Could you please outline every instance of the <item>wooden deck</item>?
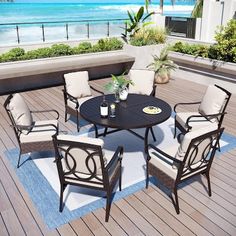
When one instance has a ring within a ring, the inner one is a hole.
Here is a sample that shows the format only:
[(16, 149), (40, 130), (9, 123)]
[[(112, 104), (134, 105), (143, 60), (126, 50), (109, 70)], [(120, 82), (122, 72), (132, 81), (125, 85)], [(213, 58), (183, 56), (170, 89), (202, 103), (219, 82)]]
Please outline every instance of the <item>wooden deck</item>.
[[(144, 189), (112, 204), (111, 212), (111, 216), (108, 223), (104, 222), (105, 209), (99, 209), (79, 219), (74, 220), (53, 230), (49, 230), (38, 213), (29, 196), (18, 179), (12, 167), (4, 155), (5, 149), (11, 149), (17, 146), (13, 131), (9, 126), (9, 120), (2, 105), (1, 104), (0, 109), (0, 213), (0, 236), (13, 235), (19, 236), (24, 235), (61, 235), (65, 236), (82, 235), (99, 235), (103, 236), (108, 235), (172, 235), (236, 235), (236, 149), (223, 154), (214, 161), (211, 171), (211, 179), (213, 195), (209, 198), (205, 189), (198, 180), (189, 185), (179, 190), (180, 215), (176, 215), (174, 208), (169, 198), (157, 187), (149, 187), (149, 190)], [(53, 108), (58, 110), (60, 114), (60, 126), (62, 130), (76, 131), (76, 125), (71, 122), (64, 123), (64, 111), (63, 96), (60, 87), (28, 92), (23, 94), (32, 109), (48, 109)], [(157, 96), (170, 103), (172, 107), (176, 102), (191, 101), (195, 101), (202, 97), (205, 90), (205, 86), (183, 80), (174, 81), (172, 80), (169, 84), (159, 85), (157, 89)], [(226, 132), (236, 136), (236, 130), (234, 120), (236, 116), (236, 96), (233, 94), (227, 110), (229, 112), (224, 121)], [(101, 86), (105, 81), (96, 81), (96, 86)], [(0, 97), (0, 103), (3, 104), (5, 97)], [(52, 118), (41, 115), (37, 118)], [(204, 177), (202, 182), (206, 183)]]

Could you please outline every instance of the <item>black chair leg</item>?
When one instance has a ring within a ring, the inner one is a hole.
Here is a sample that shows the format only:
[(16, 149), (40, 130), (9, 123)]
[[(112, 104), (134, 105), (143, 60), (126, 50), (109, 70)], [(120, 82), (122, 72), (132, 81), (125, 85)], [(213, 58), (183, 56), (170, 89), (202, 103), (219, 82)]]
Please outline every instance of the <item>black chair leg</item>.
[(148, 189), (149, 181), (149, 171), (148, 162), (146, 165), (147, 170), (146, 168), (146, 189)]
[(108, 128), (105, 128), (104, 131), (103, 136), (104, 138), (107, 134), (107, 132)]
[(176, 187), (173, 191), (173, 192), (175, 196), (175, 205), (174, 203), (176, 212), (178, 215), (180, 213), (179, 208), (178, 196), (177, 192), (177, 188)]
[(65, 186), (61, 185), (60, 194), (60, 201), (59, 208), (59, 212), (62, 212), (63, 210), (63, 197), (64, 187)]
[(176, 122), (175, 120), (174, 129), (174, 138), (173, 136), (174, 140), (176, 137), (176, 133), (177, 129), (176, 126)]
[(65, 122), (67, 122), (68, 118), (67, 116), (68, 114), (66, 110), (65, 111)]
[(80, 129), (79, 119), (79, 115), (77, 110), (77, 129), (78, 133)]
[(110, 213), (111, 203), (111, 193), (109, 192), (107, 192), (106, 208), (105, 222), (108, 222)]
[(208, 185), (208, 193), (211, 198), (212, 193), (211, 189), (210, 178), (209, 172), (208, 172), (205, 174), (207, 179)]
[(120, 171), (119, 175), (120, 173), (119, 182), (119, 191), (123, 190), (122, 189), (122, 170), (120, 166)]
[(20, 166), (21, 153), (20, 151), (17, 164), (17, 168), (21, 167)]
[(98, 138), (98, 129), (96, 125), (94, 123), (95, 134), (95, 138)]

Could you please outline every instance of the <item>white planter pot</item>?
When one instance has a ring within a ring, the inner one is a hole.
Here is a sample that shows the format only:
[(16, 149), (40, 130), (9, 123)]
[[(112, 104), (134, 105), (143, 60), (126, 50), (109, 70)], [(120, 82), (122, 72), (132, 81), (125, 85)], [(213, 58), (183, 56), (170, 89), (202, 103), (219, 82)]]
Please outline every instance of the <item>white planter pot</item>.
[(121, 101), (125, 101), (127, 99), (128, 95), (128, 88), (124, 88), (124, 89), (120, 91), (119, 96), (119, 97)]
[(132, 69), (147, 69), (147, 67), (152, 61), (153, 63), (153, 55), (159, 55), (161, 50), (165, 47), (165, 44), (152, 45), (142, 46), (134, 46), (127, 44), (125, 44), (123, 48), (124, 52), (130, 56), (131, 56), (135, 57), (135, 61), (132, 67)]

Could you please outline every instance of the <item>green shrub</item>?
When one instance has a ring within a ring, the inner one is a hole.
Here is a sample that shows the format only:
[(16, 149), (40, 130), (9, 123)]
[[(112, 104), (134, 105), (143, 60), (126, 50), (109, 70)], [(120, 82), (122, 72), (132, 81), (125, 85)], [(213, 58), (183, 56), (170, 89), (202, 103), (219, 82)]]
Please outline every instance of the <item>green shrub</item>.
[(148, 45), (165, 43), (167, 35), (166, 29), (165, 28), (155, 27), (143, 27), (136, 33), (134, 35), (130, 40), (130, 44), (134, 46), (141, 46)]
[(55, 57), (69, 55), (86, 53), (95, 52), (106, 51), (122, 49), (123, 45), (123, 43), (119, 40), (115, 38), (111, 38), (109, 39), (100, 39), (96, 44), (92, 46), (93, 45), (89, 42), (84, 42), (80, 43), (77, 47), (72, 48), (68, 45), (64, 44), (55, 44), (50, 47), (40, 48), (26, 52), (21, 48), (15, 48), (1, 55), (0, 56), (0, 63), (3, 62), (17, 61), (22, 60), (26, 60), (44, 58)]
[(215, 37), (216, 41), (216, 43), (210, 46), (201, 45), (197, 44), (190, 44), (179, 42), (175, 43), (174, 47), (173, 45), (171, 49), (171, 50), (182, 53), (190, 54), (191, 55), (204, 57), (208, 57), (212, 59), (220, 60), (228, 62), (232, 62), (236, 63), (236, 20), (232, 18), (225, 27), (220, 27)]
[(73, 50), (72, 49), (69, 45), (63, 44), (55, 44), (53, 45), (52, 45), (51, 49), (52, 53), (51, 51), (52, 55), (50, 56), (54, 57), (59, 56), (71, 55), (73, 54)]
[(225, 27), (220, 27), (215, 37), (217, 43), (211, 46), (209, 50), (209, 57), (213, 59), (222, 60), (228, 62), (236, 62), (236, 20), (232, 18)]
[(76, 48), (75, 46), (73, 49), (74, 54), (80, 54), (92, 52), (92, 44), (89, 42), (84, 42), (80, 43)]
[(26, 52), (23, 58), (25, 60), (35, 59), (44, 58), (52, 57), (52, 49), (48, 47), (44, 48), (41, 48), (33, 50)]
[(123, 43), (119, 40), (116, 38), (111, 38), (107, 39), (100, 39), (97, 44), (98, 45), (94, 45), (94, 48), (99, 50), (100, 51), (108, 51), (122, 49), (123, 45)]
[(8, 52), (5, 53), (1, 55), (1, 62), (6, 62), (15, 61), (22, 60), (22, 58), (25, 54), (25, 53), (24, 49), (20, 48), (16, 48), (12, 49)]

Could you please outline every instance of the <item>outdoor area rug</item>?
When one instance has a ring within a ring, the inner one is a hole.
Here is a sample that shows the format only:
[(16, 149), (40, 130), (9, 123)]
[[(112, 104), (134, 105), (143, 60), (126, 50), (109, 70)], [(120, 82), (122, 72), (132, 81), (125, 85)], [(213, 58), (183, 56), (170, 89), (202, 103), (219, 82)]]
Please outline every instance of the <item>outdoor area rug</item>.
[[(72, 220), (104, 206), (106, 205), (106, 199), (103, 192), (98, 198), (97, 192), (83, 188), (75, 187), (69, 187), (65, 190), (64, 199), (65, 206), (62, 213), (59, 212), (59, 180), (56, 166), (52, 152), (34, 153), (29, 158), (29, 155), (23, 155), (21, 159), (22, 164), (19, 169), (16, 168), (18, 157), (19, 149), (15, 148), (5, 153), (7, 157), (13, 166), (21, 182), (49, 228), (55, 228)], [(113, 202), (137, 191), (145, 188), (145, 157), (143, 152), (144, 148), (144, 142), (140, 139), (127, 131), (120, 131), (107, 135), (104, 139), (104, 146), (105, 152), (113, 153), (118, 145), (124, 146), (124, 155), (122, 164), (123, 168), (122, 177), (122, 191), (117, 191), (114, 195)], [(177, 139), (173, 139), (174, 119), (171, 117), (164, 123), (154, 127), (154, 132), (156, 136), (158, 145), (160, 149), (170, 145), (178, 145)], [(225, 152), (236, 147), (236, 137), (224, 133), (222, 137), (221, 144), (221, 153)], [(91, 125), (85, 123), (80, 132), (74, 134), (94, 137), (94, 132)], [(137, 132), (144, 135), (144, 129), (137, 130)], [(152, 138), (150, 134), (150, 142), (152, 142)]]

